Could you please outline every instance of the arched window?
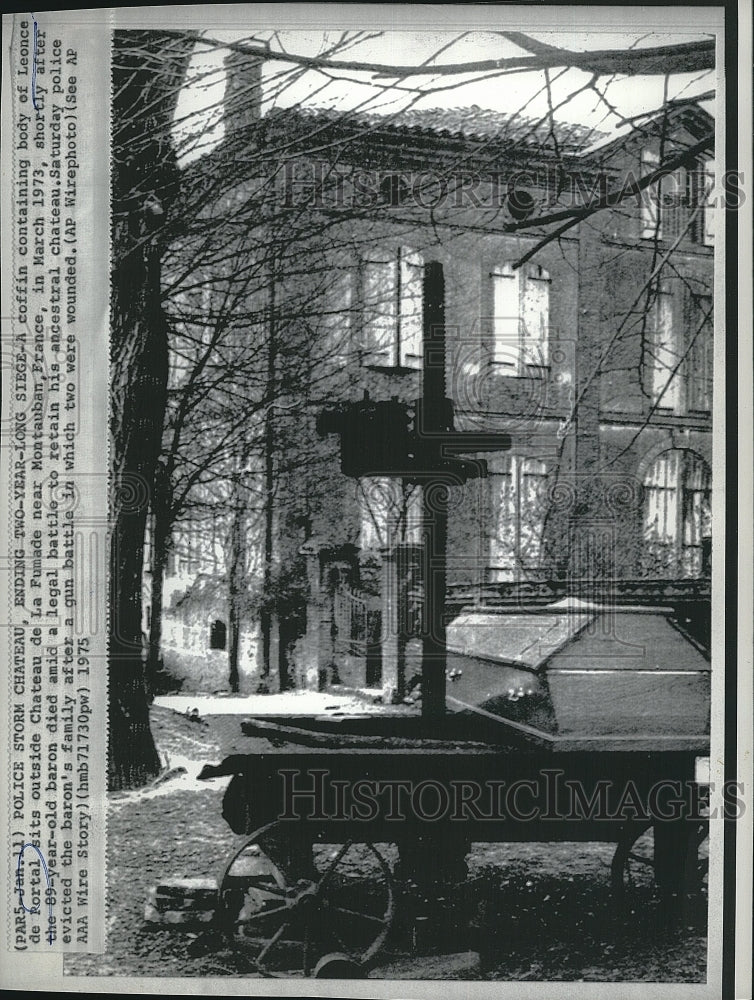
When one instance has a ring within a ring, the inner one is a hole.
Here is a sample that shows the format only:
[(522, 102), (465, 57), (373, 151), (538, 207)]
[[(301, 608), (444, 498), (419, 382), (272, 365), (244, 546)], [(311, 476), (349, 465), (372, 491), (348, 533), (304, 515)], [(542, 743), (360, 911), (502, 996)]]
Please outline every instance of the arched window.
[(711, 533), (711, 509), (710, 505), (711, 479), (709, 467), (701, 457), (692, 451), (683, 449), (672, 449), (659, 454), (644, 477), (644, 528), (645, 548), (642, 568), (648, 576), (667, 578), (692, 578), (704, 575), (707, 570), (705, 553)]

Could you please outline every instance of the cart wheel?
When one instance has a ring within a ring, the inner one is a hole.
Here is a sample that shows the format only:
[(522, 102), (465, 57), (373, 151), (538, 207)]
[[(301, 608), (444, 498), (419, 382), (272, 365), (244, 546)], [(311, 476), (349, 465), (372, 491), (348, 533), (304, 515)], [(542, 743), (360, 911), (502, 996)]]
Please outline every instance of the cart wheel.
[(334, 979), (359, 979), (364, 978), (364, 971), (362, 966), (347, 955), (331, 953), (320, 958), (313, 971), (313, 978)]
[(706, 891), (708, 868), (708, 822), (702, 821), (680, 830), (669, 825), (635, 824), (627, 827), (617, 845), (611, 864), (611, 887), (617, 896), (625, 899), (628, 894), (641, 890), (650, 891), (656, 890), (667, 895), (679, 894), (690, 895)]
[(267, 844), (279, 844), (286, 823), (274, 823), (260, 829), (238, 851), (228, 866), (220, 887), (222, 917), (236, 944), (245, 951), (258, 970), (268, 976), (311, 975), (319, 960), (328, 954), (338, 953), (359, 967), (368, 963), (383, 946), (392, 925), (394, 910), (393, 880), (386, 861), (374, 845), (350, 841), (334, 850), (325, 863), (324, 872), (313, 871), (313, 877), (292, 878), (267, 852)]

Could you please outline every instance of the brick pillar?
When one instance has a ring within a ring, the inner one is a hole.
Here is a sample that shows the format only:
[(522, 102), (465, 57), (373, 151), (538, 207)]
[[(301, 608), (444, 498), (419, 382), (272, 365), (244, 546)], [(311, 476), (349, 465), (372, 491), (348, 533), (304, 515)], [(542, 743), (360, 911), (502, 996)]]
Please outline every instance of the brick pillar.
[(314, 690), (321, 689), (329, 680), (333, 659), (332, 636), (332, 625), (333, 617), (332, 594), (326, 580), (328, 564), (326, 556), (326, 548), (315, 539), (310, 539), (299, 550), (306, 558), (309, 593), (306, 610), (306, 629), (303, 646), (303, 662), (304, 684), (307, 689)]

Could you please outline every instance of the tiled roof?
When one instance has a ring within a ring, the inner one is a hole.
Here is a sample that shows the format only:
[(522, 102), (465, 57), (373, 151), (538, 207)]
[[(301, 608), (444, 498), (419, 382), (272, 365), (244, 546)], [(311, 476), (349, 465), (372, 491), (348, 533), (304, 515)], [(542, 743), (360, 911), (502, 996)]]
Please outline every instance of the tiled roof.
[(360, 125), (374, 131), (385, 131), (484, 142), (502, 142), (568, 154), (577, 154), (607, 136), (593, 128), (566, 122), (524, 117), (516, 113), (505, 113), (472, 106), (457, 108), (412, 108), (390, 112), (361, 111), (351, 112), (316, 106), (305, 106), (294, 109), (278, 109), (267, 116), (270, 120), (300, 117), (326, 125)]

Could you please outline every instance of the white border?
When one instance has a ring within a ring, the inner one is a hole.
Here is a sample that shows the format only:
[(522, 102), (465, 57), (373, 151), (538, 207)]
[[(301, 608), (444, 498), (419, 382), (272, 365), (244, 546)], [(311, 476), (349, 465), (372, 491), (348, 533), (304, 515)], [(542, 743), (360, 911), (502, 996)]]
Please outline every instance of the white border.
[[(721, 25), (723, 11), (718, 7), (536, 7), (517, 5), (429, 5), (253, 4), (180, 7), (181, 26), (222, 29), (266, 27), (272, 24), (282, 27), (381, 27), (399, 30), (432, 26), (434, 30), (489, 29), (492, 14), (498, 14), (508, 29), (608, 32), (642, 25), (648, 30), (696, 31), (709, 17)], [(33, 966), (19, 961), (9, 970), (7, 960), (3, 962), (3, 984), (31, 989), (54, 988), (75, 991), (199, 994), (312, 996), (421, 997), (440, 994), (479, 998), (591, 996), (597, 998), (718, 997), (719, 953), (717, 967), (709, 967), (712, 984), (586, 983), (437, 983), (365, 981), (344, 983), (304, 980), (181, 979), (113, 977), (60, 977), (61, 956), (33, 956)], [(752, 656), (752, 570), (751, 500), (754, 489), (752, 478), (751, 255), (751, 194), (739, 214), (739, 488), (739, 539), (741, 558), (739, 569), (739, 777), (751, 782)], [(737, 999), (748, 997), (751, 963), (751, 813), (739, 823), (737, 843)], [(151, 7), (100, 11), (38, 12), (37, 17), (101, 29), (175, 25), (176, 7)], [(751, 191), (751, 5), (744, 0), (739, 7), (739, 93), (740, 169), (744, 171), (747, 192)], [(722, 650), (721, 616), (724, 612), (722, 546), (718, 542), (713, 570), (713, 647)], [(713, 662), (713, 719), (721, 719), (723, 670), (719, 652)], [(712, 762), (722, 759), (723, 735), (718, 721), (713, 728)], [(725, 403), (717, 393), (716, 426), (722, 433)], [(722, 269), (718, 242), (716, 294), (720, 305)], [(718, 115), (718, 150), (724, 150), (724, 123)], [(719, 480), (721, 443), (716, 442), (715, 483)], [(7, 63), (3, 79), (4, 103), (8, 90)], [(723, 67), (719, 61), (718, 80), (722, 95)], [(710, 923), (710, 942), (715, 932), (715, 920)], [(110, 88), (103, 86), (103, 100)]]

